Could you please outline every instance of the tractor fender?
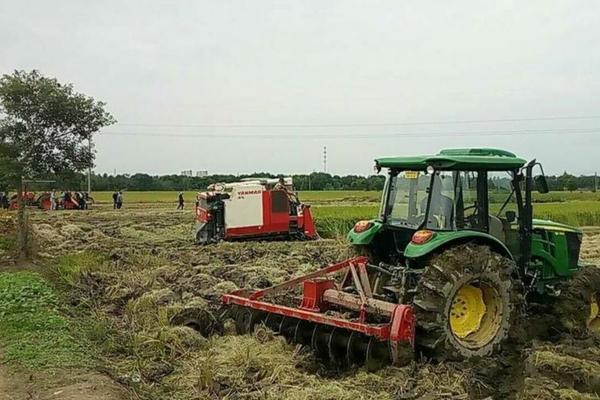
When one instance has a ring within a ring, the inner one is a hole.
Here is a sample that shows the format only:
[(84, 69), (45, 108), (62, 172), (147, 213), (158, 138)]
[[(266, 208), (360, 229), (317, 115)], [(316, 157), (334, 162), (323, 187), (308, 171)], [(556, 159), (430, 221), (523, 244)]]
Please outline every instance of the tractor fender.
[[(348, 244), (355, 245), (366, 245), (370, 244), (373, 239), (376, 235), (383, 227), (383, 222), (376, 220), (370, 220), (368, 221), (359, 221), (350, 231), (347, 236)], [(359, 232), (356, 232), (357, 226), (360, 226), (360, 224), (366, 224), (367, 228)]]
[(483, 232), (468, 230), (462, 231), (435, 231), (431, 239), (422, 244), (409, 243), (406, 247), (404, 253), (405, 258), (414, 259), (433, 254), (448, 247), (468, 242), (473, 242), (484, 245), (488, 245), (493, 250), (502, 255), (514, 260), (513, 255), (503, 242), (493, 236)]

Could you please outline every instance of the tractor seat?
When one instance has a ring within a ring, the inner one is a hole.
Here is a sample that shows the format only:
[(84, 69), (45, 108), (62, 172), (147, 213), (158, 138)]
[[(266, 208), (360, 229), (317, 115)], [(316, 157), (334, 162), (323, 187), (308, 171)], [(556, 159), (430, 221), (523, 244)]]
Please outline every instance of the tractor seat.
[(498, 239), (502, 242), (505, 243), (506, 239), (503, 223), (502, 222), (498, 217), (489, 215), (489, 231), (490, 235), (491, 235)]

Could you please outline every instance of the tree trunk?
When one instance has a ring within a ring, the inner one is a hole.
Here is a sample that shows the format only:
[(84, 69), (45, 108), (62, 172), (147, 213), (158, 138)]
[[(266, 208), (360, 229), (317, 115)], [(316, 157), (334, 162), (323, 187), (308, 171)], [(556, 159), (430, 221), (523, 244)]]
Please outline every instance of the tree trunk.
[(29, 241), (28, 218), (25, 208), (25, 200), (23, 196), (25, 188), (22, 177), (18, 190), (17, 197), (18, 210), (17, 215), (17, 224), (18, 246), (19, 258), (22, 260), (26, 260), (30, 258), (31, 254), (31, 247)]

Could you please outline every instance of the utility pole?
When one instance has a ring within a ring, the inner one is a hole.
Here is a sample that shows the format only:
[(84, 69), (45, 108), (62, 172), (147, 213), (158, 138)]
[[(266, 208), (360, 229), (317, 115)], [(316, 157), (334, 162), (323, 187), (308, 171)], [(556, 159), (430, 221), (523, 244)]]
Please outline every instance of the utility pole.
[(326, 173), (327, 171), (327, 148), (325, 145), (323, 148), (323, 172)]
[(18, 208), (17, 213), (18, 245), (19, 257), (23, 260), (30, 259), (31, 255), (32, 255), (31, 238), (29, 230), (28, 213), (26, 211), (26, 205), (25, 203), (28, 189), (27, 184), (30, 183), (54, 183), (54, 180), (34, 180), (28, 179), (24, 176), (21, 177), (17, 195)]
[(598, 190), (598, 176), (597, 172), (595, 172), (594, 177), (594, 192), (597, 192)]
[(27, 216), (25, 211), (25, 207), (24, 198), (26, 187), (25, 181), (25, 177), (21, 175), (20, 184), (18, 189), (17, 198), (17, 203), (18, 207), (17, 212), (18, 246), (19, 256), (21, 260), (29, 259), (30, 255), (30, 248), (28, 244), (28, 237)]
[[(88, 168), (87, 181), (87, 189), (88, 195), (91, 195), (91, 164)], [(88, 148), (91, 155), (92, 148), (91, 141), (91, 136), (89, 140), (88, 138)]]

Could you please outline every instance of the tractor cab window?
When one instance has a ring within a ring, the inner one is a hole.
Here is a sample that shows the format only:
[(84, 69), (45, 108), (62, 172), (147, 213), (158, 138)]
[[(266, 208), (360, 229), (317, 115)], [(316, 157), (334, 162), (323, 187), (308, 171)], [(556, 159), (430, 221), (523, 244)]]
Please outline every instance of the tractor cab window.
[(402, 171), (395, 175), (391, 175), (388, 182), (390, 194), (385, 212), (389, 223), (396, 226), (405, 227), (416, 229), (421, 226), (425, 218), (429, 185), (431, 180), (430, 176), (421, 171)]
[(489, 209), (490, 217), (494, 217), (505, 221), (517, 223), (516, 222), (518, 215), (519, 209), (513, 185), (513, 177), (512, 172), (502, 171), (504, 172), (492, 172), (488, 173), (488, 187)]
[(517, 254), (519, 247), (517, 230), (518, 231), (519, 206), (513, 183), (514, 179), (513, 172), (505, 171), (500, 172), (488, 172), (488, 179), (489, 219), (489, 233), (503, 242), (507, 244), (514, 254)]
[(462, 230), (466, 229), (485, 230), (487, 223), (483, 217), (486, 212), (485, 205), (481, 200), (484, 196), (478, 188), (482, 186), (480, 176), (477, 171), (439, 171), (434, 174), (429, 195), (430, 201), (426, 222), (427, 228), (438, 230)]

